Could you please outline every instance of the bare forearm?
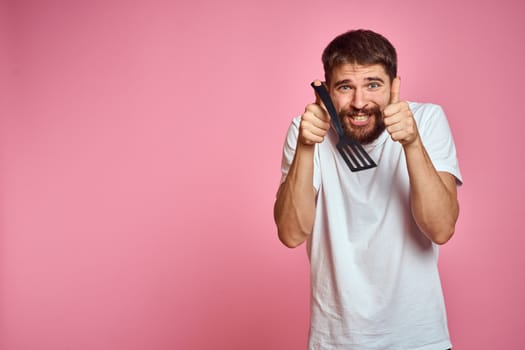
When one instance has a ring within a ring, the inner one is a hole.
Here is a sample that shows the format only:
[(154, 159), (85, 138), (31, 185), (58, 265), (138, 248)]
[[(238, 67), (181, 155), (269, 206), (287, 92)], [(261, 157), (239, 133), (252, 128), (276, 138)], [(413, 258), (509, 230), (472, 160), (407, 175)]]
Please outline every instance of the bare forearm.
[(298, 144), (295, 156), (286, 180), (281, 186), (279, 190), (274, 208), (274, 217), (278, 230), (279, 238), (287, 247), (296, 247), (305, 241), (311, 233), (313, 226), (315, 214), (315, 190), (313, 186), (313, 165), (314, 145), (308, 146)]
[[(294, 158), (292, 162), (285, 181), (279, 189), (274, 209), (274, 217), (278, 230), (280, 240), (288, 247), (296, 247), (305, 241), (310, 235), (313, 228), (315, 216), (315, 190), (313, 184), (315, 145), (322, 142), (330, 127), (330, 119), (318, 96), (316, 94), (316, 102), (306, 106), (300, 122)], [(320, 87), (321, 81), (317, 80), (313, 83)]]
[(437, 172), (434, 167), (423, 145), (419, 141), (405, 147), (405, 152), (410, 179), (411, 193), (411, 207), (413, 216), (420, 229), (434, 242), (438, 244), (444, 244), (452, 237), (459, 212), (459, 208), (457, 197), (455, 178), (450, 174)]

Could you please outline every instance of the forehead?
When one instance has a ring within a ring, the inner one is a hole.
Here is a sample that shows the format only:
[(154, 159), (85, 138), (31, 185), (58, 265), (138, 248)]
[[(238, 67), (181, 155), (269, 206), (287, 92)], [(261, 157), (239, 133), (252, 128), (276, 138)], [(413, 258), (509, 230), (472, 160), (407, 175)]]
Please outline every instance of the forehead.
[(356, 81), (367, 80), (372, 77), (378, 77), (386, 80), (388, 76), (383, 66), (379, 64), (365, 65), (345, 63), (337, 66), (333, 68), (331, 77), (332, 81), (345, 80)]

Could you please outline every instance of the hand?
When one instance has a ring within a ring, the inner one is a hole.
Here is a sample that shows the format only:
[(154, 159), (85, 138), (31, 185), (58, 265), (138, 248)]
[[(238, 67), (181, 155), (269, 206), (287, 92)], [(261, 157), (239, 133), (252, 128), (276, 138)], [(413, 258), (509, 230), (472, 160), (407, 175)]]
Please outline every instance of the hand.
[(408, 102), (404, 101), (400, 101), (400, 78), (396, 77), (392, 82), (391, 91), (390, 104), (384, 109), (384, 120), (386, 127), (386, 129), (390, 135), (393, 141), (400, 142), (403, 146), (407, 146), (419, 139), (419, 135), (416, 123), (412, 112), (409, 107)]
[[(299, 129), (299, 141), (305, 145), (312, 145), (323, 142), (324, 138), (330, 127), (330, 119), (325, 107), (317, 94), (315, 94), (315, 102), (306, 106), (305, 110), (301, 117), (301, 121)], [(319, 86), (323, 83), (319, 80), (315, 80), (314, 85)]]

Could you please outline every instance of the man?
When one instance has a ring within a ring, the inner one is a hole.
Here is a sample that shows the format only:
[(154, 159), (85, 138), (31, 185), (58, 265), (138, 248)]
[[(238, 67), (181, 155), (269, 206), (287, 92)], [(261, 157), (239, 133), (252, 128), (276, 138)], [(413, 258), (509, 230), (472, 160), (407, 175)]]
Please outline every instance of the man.
[(296, 247), (306, 241), (311, 270), (311, 323), (308, 349), (333, 349), (444, 350), (451, 347), (447, 325), (446, 314), (437, 265), (438, 246), (447, 242), (453, 234), (459, 211), (456, 188), (462, 181), (457, 162), (455, 147), (445, 115), (438, 105), (401, 101), (396, 51), (389, 41), (379, 34), (366, 30), (354, 30), (336, 37), (325, 49), (322, 56), (325, 74), (325, 84), (347, 134), (358, 140), (378, 165), (374, 168), (351, 173), (336, 147), (337, 135), (330, 127), (330, 119), (318, 96), (290, 126), (283, 151), (282, 178), (275, 205), (274, 214), (280, 240), (288, 247)]

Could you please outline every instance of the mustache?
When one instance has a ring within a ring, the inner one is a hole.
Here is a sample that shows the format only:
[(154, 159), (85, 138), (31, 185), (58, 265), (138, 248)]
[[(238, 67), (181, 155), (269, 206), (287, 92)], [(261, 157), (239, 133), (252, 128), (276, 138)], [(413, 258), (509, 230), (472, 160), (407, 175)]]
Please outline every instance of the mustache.
[(343, 110), (341, 114), (344, 115), (350, 115), (352, 116), (361, 114), (365, 114), (382, 116), (382, 112), (379, 107), (375, 106), (376, 107), (366, 107), (365, 105), (365, 107), (358, 109), (354, 107), (350, 107), (349, 109)]

